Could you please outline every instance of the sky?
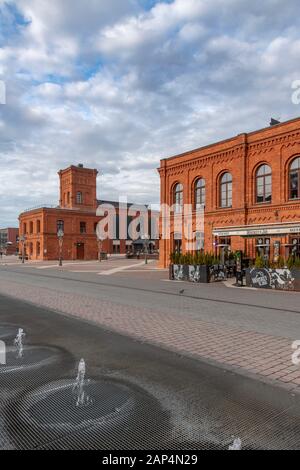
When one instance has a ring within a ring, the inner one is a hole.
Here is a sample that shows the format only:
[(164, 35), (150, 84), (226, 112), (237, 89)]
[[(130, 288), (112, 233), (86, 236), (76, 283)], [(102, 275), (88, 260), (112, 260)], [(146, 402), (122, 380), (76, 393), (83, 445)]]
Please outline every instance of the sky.
[(0, 0), (0, 80), (6, 85), (6, 105), (0, 104), (0, 227), (17, 226), (17, 215), (25, 209), (41, 205), (58, 203), (58, 170), (77, 163), (99, 170), (98, 198), (116, 200), (125, 194), (132, 203), (159, 203), (159, 180), (157, 169), (160, 159), (242, 133), (268, 126), (272, 116), (283, 121), (300, 116), (300, 106), (292, 102), (292, 83), (300, 78), (300, 19), (297, 0), (153, 0)]

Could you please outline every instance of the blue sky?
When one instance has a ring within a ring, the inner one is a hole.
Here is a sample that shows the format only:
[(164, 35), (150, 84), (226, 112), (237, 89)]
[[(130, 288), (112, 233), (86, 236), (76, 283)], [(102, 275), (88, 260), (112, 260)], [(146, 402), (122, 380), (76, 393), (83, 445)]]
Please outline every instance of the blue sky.
[(299, 105), (292, 104), (292, 81), (300, 79), (299, 59), (300, 53), (298, 2), (294, 0), (225, 0), (173, 0), (167, 1), (139, 0), (0, 0), (0, 79), (6, 82), (8, 103), (0, 106), (0, 226), (16, 225), (18, 214), (25, 208), (58, 201), (58, 170), (72, 164), (80, 163), (99, 169), (99, 198), (117, 199), (119, 195), (127, 195), (130, 200), (140, 203), (157, 203), (159, 199), (159, 179), (156, 170), (161, 158), (201, 146), (220, 139), (267, 126), (271, 116), (284, 120), (300, 115)]

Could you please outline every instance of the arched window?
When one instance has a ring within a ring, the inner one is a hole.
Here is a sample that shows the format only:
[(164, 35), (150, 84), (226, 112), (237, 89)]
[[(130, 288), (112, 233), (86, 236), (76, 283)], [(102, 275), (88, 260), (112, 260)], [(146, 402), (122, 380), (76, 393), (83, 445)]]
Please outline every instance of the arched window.
[(36, 245), (36, 254), (38, 258), (40, 255), (40, 242), (37, 242)]
[(229, 173), (224, 173), (221, 178), (220, 183), (220, 204), (221, 208), (228, 208), (232, 207), (232, 175)]
[(76, 203), (79, 204), (83, 204), (83, 197), (82, 192), (77, 192), (76, 199)]
[(41, 229), (41, 225), (40, 220), (37, 220), (37, 227), (36, 225), (37, 229), (37, 234), (40, 234)]
[(297, 157), (297, 158), (293, 160), (290, 166), (289, 173), (289, 198), (292, 199), (299, 199), (300, 197), (300, 157)]
[(174, 200), (173, 200), (175, 207), (175, 212), (179, 213), (182, 212), (183, 206), (183, 185), (179, 183), (175, 185), (174, 190)]
[(195, 203), (195, 208), (196, 210), (201, 208), (205, 206), (206, 200), (206, 189), (205, 180), (202, 178), (201, 178), (197, 180), (195, 184), (195, 193), (194, 197)]
[(267, 203), (272, 201), (272, 171), (269, 165), (264, 164), (259, 167), (256, 173), (256, 203)]

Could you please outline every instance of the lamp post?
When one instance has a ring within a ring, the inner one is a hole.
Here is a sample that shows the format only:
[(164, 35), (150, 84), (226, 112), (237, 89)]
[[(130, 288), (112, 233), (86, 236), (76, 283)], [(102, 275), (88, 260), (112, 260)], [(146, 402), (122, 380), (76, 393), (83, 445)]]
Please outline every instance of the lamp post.
[(25, 250), (26, 236), (24, 235), (19, 238), (21, 239), (19, 239), (22, 244), (22, 264), (26, 263), (25, 262)]
[(99, 234), (97, 234), (98, 250), (98, 261), (101, 262), (102, 245), (104, 240), (103, 236), (102, 238)]
[(64, 231), (60, 228), (57, 233), (58, 240), (59, 244), (59, 266), (61, 267), (63, 265), (62, 262), (62, 253), (63, 245)]
[(148, 254), (150, 238), (149, 234), (144, 234), (146, 235), (142, 236), (142, 240), (144, 241), (145, 260), (145, 264), (148, 264)]

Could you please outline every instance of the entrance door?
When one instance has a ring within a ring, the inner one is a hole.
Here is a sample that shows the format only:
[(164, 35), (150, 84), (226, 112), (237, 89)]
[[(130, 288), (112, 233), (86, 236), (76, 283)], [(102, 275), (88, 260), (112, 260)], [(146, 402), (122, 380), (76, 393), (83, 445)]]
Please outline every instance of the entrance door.
[(77, 260), (84, 260), (84, 244), (82, 243), (78, 243), (77, 246)]

